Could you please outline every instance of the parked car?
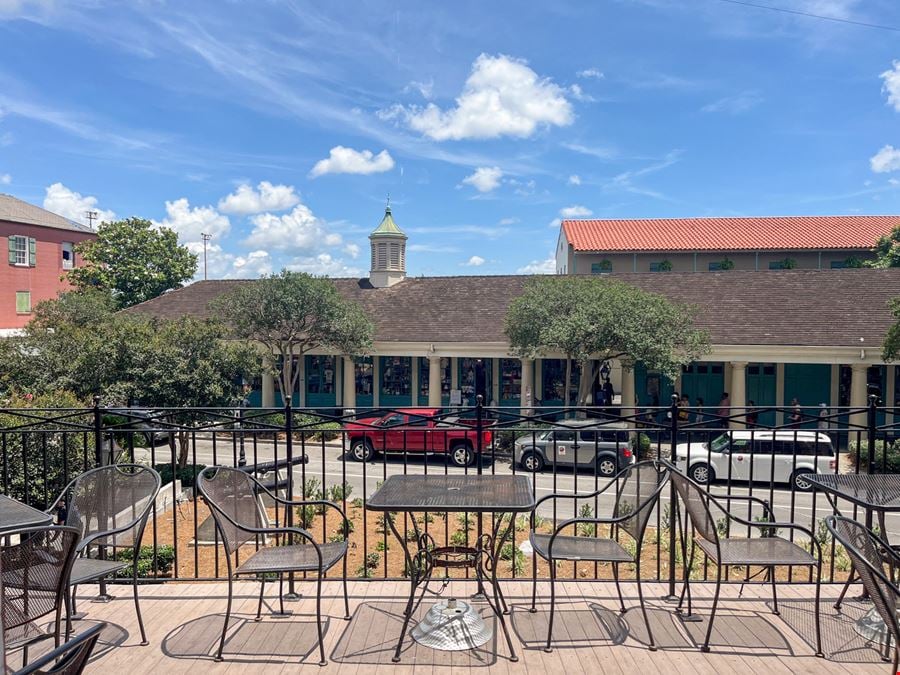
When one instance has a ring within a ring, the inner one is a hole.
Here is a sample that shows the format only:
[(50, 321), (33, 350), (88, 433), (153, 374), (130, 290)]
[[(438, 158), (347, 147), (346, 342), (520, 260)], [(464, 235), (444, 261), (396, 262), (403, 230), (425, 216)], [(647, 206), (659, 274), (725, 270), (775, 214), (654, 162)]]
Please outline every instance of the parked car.
[(716, 479), (730, 478), (734, 480), (791, 483), (796, 490), (807, 491), (813, 486), (804, 478), (809, 474), (835, 472), (836, 458), (831, 439), (826, 433), (816, 431), (794, 430), (777, 431), (735, 430), (720, 434), (708, 443), (702, 442), (683, 443), (676, 446), (676, 466), (698, 483), (705, 484)]
[(539, 472), (549, 465), (596, 469), (599, 475), (609, 477), (635, 461), (634, 440), (625, 424), (619, 422), (598, 426), (596, 420), (563, 421), (554, 429), (541, 430), (517, 439), (514, 448), (514, 460), (526, 471)]
[(160, 445), (169, 443), (171, 432), (162, 428), (163, 424), (159, 422), (160, 413), (154, 410), (138, 408), (107, 408), (104, 413), (123, 419), (115, 423), (116, 430), (124, 434), (135, 430), (140, 431), (143, 436), (147, 446), (154, 445)]
[[(369, 461), (379, 453), (444, 454), (457, 466), (469, 466), (475, 462), (477, 447), (477, 431), (466, 429), (475, 425), (475, 420), (442, 416), (441, 408), (423, 409), (396, 410), (379, 417), (365, 417), (344, 424), (352, 458), (357, 461)], [(484, 453), (488, 452), (492, 441), (492, 431), (482, 430), (481, 446)], [(485, 424), (493, 423), (485, 420)]]

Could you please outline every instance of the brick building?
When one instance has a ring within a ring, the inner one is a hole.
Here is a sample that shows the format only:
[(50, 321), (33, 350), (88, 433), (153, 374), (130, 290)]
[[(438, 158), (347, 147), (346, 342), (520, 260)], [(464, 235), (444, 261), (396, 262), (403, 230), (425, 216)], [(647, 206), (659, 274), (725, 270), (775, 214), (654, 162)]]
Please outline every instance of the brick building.
[(90, 229), (44, 209), (5, 194), (0, 194), (0, 242), (6, 241), (7, 259), (0, 267), (0, 336), (10, 334), (24, 327), (31, 318), (34, 307), (41, 301), (54, 298), (70, 286), (62, 278), (66, 271), (78, 264), (74, 248), (81, 241), (96, 238), (96, 234)]
[(864, 261), (873, 257), (872, 249), (878, 239), (900, 225), (900, 216), (811, 216), (564, 220), (561, 225), (556, 254), (556, 270), (558, 274), (584, 274), (668, 272), (698, 272), (731, 270), (834, 269), (858, 266)]

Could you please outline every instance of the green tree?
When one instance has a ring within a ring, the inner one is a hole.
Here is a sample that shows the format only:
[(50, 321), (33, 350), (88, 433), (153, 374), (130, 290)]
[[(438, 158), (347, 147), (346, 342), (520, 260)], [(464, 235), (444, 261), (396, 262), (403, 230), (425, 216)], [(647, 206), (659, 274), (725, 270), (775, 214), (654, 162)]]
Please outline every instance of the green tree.
[(894, 318), (894, 322), (887, 330), (883, 344), (882, 358), (886, 362), (894, 361), (900, 353), (900, 297), (895, 297), (889, 301), (888, 305)]
[(361, 355), (371, 349), (374, 327), (358, 304), (343, 297), (329, 278), (284, 270), (280, 273), (240, 285), (214, 302), (214, 307), (231, 328), (234, 336), (263, 346), (266, 366), (274, 375), (283, 400), (289, 400), (291, 392), (296, 391), (299, 378), (299, 369), (293, 367), (292, 356), (302, 359), (304, 354), (314, 349), (327, 349), (350, 355)]
[(674, 379), (681, 367), (710, 351), (708, 334), (694, 326), (696, 309), (613, 279), (570, 276), (549, 276), (528, 280), (522, 295), (512, 300), (505, 319), (505, 332), (515, 353), (522, 358), (544, 357), (555, 352), (567, 358), (565, 402), (568, 406), (573, 361), (582, 369), (577, 403), (584, 406), (602, 360), (619, 359), (628, 369), (641, 360), (649, 368), (661, 371)]
[(97, 240), (81, 242), (76, 247), (76, 252), (86, 264), (68, 272), (68, 279), (77, 289), (104, 289), (112, 295), (117, 307), (124, 308), (156, 297), (168, 290), (177, 288), (194, 275), (197, 265), (197, 256), (178, 243), (177, 235), (172, 229), (155, 227), (151, 221), (139, 218), (128, 219), (102, 223), (99, 227)]
[(878, 239), (873, 250), (876, 259), (866, 262), (867, 266), (877, 268), (883, 268), (900, 267), (900, 223), (888, 235), (884, 235)]

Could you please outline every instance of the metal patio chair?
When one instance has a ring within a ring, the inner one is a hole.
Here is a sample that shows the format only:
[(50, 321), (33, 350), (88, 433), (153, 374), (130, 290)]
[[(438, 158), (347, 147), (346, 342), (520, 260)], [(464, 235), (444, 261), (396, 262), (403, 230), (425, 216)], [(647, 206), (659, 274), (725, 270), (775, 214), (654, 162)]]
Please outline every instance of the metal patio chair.
[[(131, 565), (134, 603), (142, 639), (141, 645), (148, 645), (139, 602), (137, 575), (140, 544), (146, 524), (160, 489), (161, 479), (154, 469), (139, 464), (115, 464), (92, 469), (78, 476), (65, 487), (48, 512), (59, 511), (61, 521), (66, 525), (76, 528), (81, 535), (69, 582), (72, 592), (68, 598), (67, 640), (71, 632), (71, 616), (75, 610), (75, 589), (80, 584), (100, 581)], [(132, 560), (116, 559), (116, 552), (121, 549), (131, 549)]]
[[(551, 591), (549, 624), (545, 651), (550, 652), (555, 609), (556, 560), (611, 562), (622, 614), (626, 611), (619, 582), (618, 568), (620, 563), (633, 563), (636, 567), (636, 579), (641, 609), (648, 633), (650, 651), (656, 648), (642, 593), (640, 576), (642, 543), (650, 516), (668, 477), (669, 468), (657, 460), (641, 462), (625, 468), (600, 489), (588, 494), (551, 494), (538, 500), (533, 515), (543, 502), (550, 500), (593, 498), (614, 487), (616, 496), (612, 517), (581, 517), (569, 519), (557, 526), (552, 534), (537, 534), (534, 530), (534, 514), (532, 518), (530, 540), (534, 553), (549, 562)], [(610, 524), (611, 530), (610, 537), (561, 535), (565, 529), (582, 524)], [(620, 531), (627, 534), (635, 541), (635, 553), (631, 553), (619, 543), (616, 536)], [(533, 557), (533, 587), (531, 612), (536, 612), (537, 574), (537, 558)]]
[[(764, 501), (752, 496), (729, 495), (718, 498), (676, 469), (672, 468), (670, 475), (678, 495), (686, 510), (684, 528), (682, 532), (682, 560), (688, 560), (684, 567), (684, 584), (677, 610), (680, 614), (686, 594), (688, 602), (687, 618), (693, 616), (690, 586), (690, 572), (693, 566), (695, 552), (698, 547), (716, 566), (716, 586), (705, 641), (700, 650), (707, 653), (720, 594), (723, 569), (733, 566), (766, 568), (771, 581), (773, 600), (773, 614), (779, 615), (775, 575), (775, 566), (806, 566), (817, 570), (815, 601), (816, 656), (823, 657), (820, 614), (821, 570), (821, 548), (810, 530), (794, 523), (775, 522), (769, 507)], [(724, 503), (739, 500), (763, 504), (768, 521), (752, 521), (743, 519), (731, 513)], [(790, 540), (772, 534), (779, 528), (795, 530), (807, 535), (817, 553), (816, 557)], [(728, 536), (731, 522), (759, 530), (760, 536), (754, 537)], [(721, 534), (711, 507), (722, 513), (725, 519), (725, 533)], [(689, 560), (687, 554), (688, 519), (693, 528), (693, 536)], [(676, 504), (673, 517), (681, 526)]]
[(15, 673), (15, 675), (80, 675), (85, 669), (101, 633), (106, 624), (100, 623), (87, 630)]
[(886, 541), (867, 529), (863, 524), (841, 516), (830, 516), (825, 519), (827, 527), (837, 542), (844, 546), (852, 563), (877, 611), (885, 623), (888, 638), (885, 647), (885, 658), (889, 657), (892, 640), (894, 650), (892, 673), (897, 673), (900, 660), (900, 625), (898, 625), (897, 610), (900, 605), (900, 590), (891, 580), (895, 572), (900, 566), (900, 556)]
[[(271, 492), (252, 476), (238, 469), (227, 467), (208, 467), (198, 474), (197, 486), (213, 515), (217, 530), (225, 548), (228, 571), (228, 598), (225, 619), (215, 661), (221, 661), (232, 607), (233, 579), (239, 576), (258, 576), (261, 584), (256, 620), (260, 620), (266, 577), (270, 574), (279, 574), (279, 597), (283, 614), (283, 575), (292, 572), (316, 572), (316, 616), (321, 665), (327, 664), (324, 649), (321, 610), (321, 596), (323, 574), (343, 559), (343, 586), (345, 606), (345, 621), (350, 619), (347, 585), (347, 559), (349, 523), (343, 510), (335, 503), (324, 500), (297, 501), (284, 499)], [(318, 543), (308, 531), (299, 527), (267, 526), (259, 498), (263, 494), (277, 504), (290, 508), (301, 506), (322, 506), (336, 509), (342, 519), (343, 541)], [(245, 545), (254, 543), (261, 546), (236, 567), (238, 549)], [(300, 544), (285, 544), (291, 538), (302, 540)], [(268, 538), (274, 538), (274, 545), (269, 545)]]
[[(18, 543), (0, 546), (0, 564), (3, 593), (0, 608), (6, 650), (24, 648), (23, 661), (27, 662), (28, 645), (53, 636), (55, 646), (59, 647), (62, 610), (65, 605), (69, 576), (76, 553), (79, 533), (74, 527), (43, 526), (4, 532), (3, 538), (8, 542), (17, 537)], [(37, 626), (36, 620), (53, 613), (53, 633), (47, 633)]]

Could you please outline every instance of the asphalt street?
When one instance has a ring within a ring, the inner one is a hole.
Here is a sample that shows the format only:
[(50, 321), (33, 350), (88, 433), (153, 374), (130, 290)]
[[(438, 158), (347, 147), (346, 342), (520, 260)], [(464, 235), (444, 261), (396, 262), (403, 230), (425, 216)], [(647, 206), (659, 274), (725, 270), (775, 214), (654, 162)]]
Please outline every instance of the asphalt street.
[[(349, 499), (372, 495), (386, 477), (397, 474), (454, 474), (477, 473), (476, 467), (460, 468), (447, 463), (443, 456), (408, 456), (405, 462), (402, 456), (379, 456), (367, 463), (357, 462), (344, 455), (341, 442), (308, 444), (305, 451), (309, 459), (308, 464), (295, 466), (294, 475), (298, 487), (302, 479), (315, 478), (325, 487), (346, 482), (352, 489)], [(751, 487), (746, 483), (732, 482), (731, 493), (735, 495), (753, 495), (770, 502), (777, 521), (792, 522), (808, 527), (814, 526), (813, 511), (817, 520), (834, 513), (824, 494), (793, 492), (785, 487), (772, 489), (768, 484), (755, 484)], [(570, 469), (548, 470), (535, 474), (526, 473), (518, 466), (513, 467), (509, 456), (498, 456), (494, 462), (485, 461), (482, 467), (484, 473), (508, 474), (512, 472), (529, 476), (532, 480), (537, 499), (553, 493), (569, 495), (588, 493), (607, 483), (602, 477), (595, 478), (592, 471), (574, 472)], [(215, 445), (209, 437), (198, 437), (190, 460), (200, 464), (235, 465), (239, 448), (230, 439), (216, 439)], [(248, 464), (260, 463), (286, 456), (283, 442), (276, 447), (273, 443), (261, 440), (256, 443), (245, 442), (244, 449)], [(613, 495), (604, 494), (596, 500), (596, 512), (600, 515), (612, 515)], [(572, 499), (560, 501), (556, 517), (573, 517), (579, 507)], [(900, 534), (900, 514), (889, 514), (886, 521), (889, 539)], [(554, 517), (552, 502), (546, 502), (538, 510), (540, 517)], [(729, 486), (722, 481), (712, 484), (712, 494), (725, 494)], [(156, 462), (162, 461), (169, 453), (166, 445), (155, 450)], [(853, 516), (852, 506), (842, 502), (839, 507), (845, 515)], [(737, 515), (746, 515), (736, 501), (731, 508)], [(298, 442), (294, 447), (295, 454), (301, 454)], [(146, 458), (149, 451), (140, 451)], [(664, 494), (663, 503), (668, 501)]]

